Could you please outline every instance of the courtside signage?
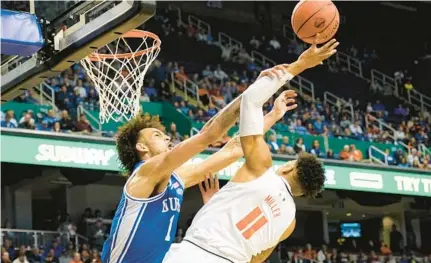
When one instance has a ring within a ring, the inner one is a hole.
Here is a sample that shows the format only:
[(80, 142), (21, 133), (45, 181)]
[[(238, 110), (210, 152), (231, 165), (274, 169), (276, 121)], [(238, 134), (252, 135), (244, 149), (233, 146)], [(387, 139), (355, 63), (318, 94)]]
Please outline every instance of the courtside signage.
[[(117, 153), (114, 144), (98, 143), (93, 143), (74, 141), (60, 140), (1, 134), (1, 161), (4, 162), (75, 168), (114, 171), (120, 171)], [(326, 178), (325, 187), (328, 189), (333, 189), (400, 194), (422, 196), (427, 196), (431, 197), (431, 172), (429, 175), (408, 171), (402, 172), (395, 170), (380, 170), (366, 167), (362, 168), (325, 164)], [(229, 180), (242, 165), (244, 161), (240, 160), (223, 170), (219, 174), (219, 178), (225, 180)], [(200, 154), (190, 161), (197, 164), (208, 158), (211, 154)], [(273, 170), (279, 167), (285, 162), (280, 160), (273, 160), (274, 165)]]
[(116, 171), (120, 170), (115, 147), (111, 144), (100, 144), (61, 140), (44, 139), (19, 136), (14, 136), (3, 134), (1, 136), (1, 161), (5, 162), (65, 167), (103, 170)]

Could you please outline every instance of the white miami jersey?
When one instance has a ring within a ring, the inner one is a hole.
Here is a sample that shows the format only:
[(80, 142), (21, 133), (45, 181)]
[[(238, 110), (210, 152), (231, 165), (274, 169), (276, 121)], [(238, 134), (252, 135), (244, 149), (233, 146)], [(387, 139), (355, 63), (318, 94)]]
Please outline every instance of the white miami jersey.
[(295, 218), (296, 208), (289, 185), (283, 177), (279, 176), (269, 169), (267, 172), (255, 180), (245, 183), (239, 183), (229, 182), (216, 194), (210, 200), (196, 215), (184, 239), (215, 254), (235, 262), (249, 262), (253, 256), (277, 244), (283, 234)]

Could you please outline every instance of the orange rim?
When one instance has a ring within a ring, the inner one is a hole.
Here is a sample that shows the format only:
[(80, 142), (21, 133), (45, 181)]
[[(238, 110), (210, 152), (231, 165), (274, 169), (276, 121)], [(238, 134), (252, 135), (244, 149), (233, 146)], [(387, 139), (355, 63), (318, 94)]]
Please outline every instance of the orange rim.
[(144, 38), (149, 37), (155, 40), (155, 44), (153, 46), (135, 53), (131, 53), (111, 54), (102, 54), (95, 52), (91, 53), (93, 54), (88, 55), (88, 58), (92, 61), (100, 61), (104, 59), (121, 59), (133, 57), (138, 57), (143, 55), (154, 51), (154, 50), (159, 48), (161, 44), (161, 41), (157, 35), (151, 32), (139, 30), (132, 30), (120, 36), (123, 38)]

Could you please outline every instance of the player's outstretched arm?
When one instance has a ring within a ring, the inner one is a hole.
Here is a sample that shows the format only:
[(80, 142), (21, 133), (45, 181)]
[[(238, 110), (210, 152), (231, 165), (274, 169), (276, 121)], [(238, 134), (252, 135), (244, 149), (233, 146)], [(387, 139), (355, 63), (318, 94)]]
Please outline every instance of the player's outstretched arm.
[[(229, 166), (243, 156), (243, 152), (241, 146), (239, 136), (235, 136), (220, 150), (212, 155), (203, 162), (196, 164), (189, 164), (181, 166), (176, 172), (182, 175), (186, 182), (186, 187), (194, 186), (203, 180), (205, 175), (209, 173), (213, 174)], [(275, 101), (273, 109), (264, 117), (264, 131), (265, 133), (279, 120), (284, 116), (286, 112), (294, 108), (285, 104), (284, 100), (291, 98), (295, 98), (297, 95), (295, 91), (291, 90), (287, 90), (280, 94), (279, 96)]]
[[(175, 170), (186, 162), (191, 158), (204, 150), (211, 144), (215, 142), (229, 130), (235, 123), (239, 115), (241, 100), (241, 96), (240, 96), (224, 108), (206, 124), (198, 134), (182, 142), (176, 146), (170, 151), (160, 155), (153, 159), (153, 163), (146, 166), (151, 169), (142, 170), (142, 175), (150, 175), (149, 178), (152, 182), (151, 186), (158, 184), (169, 176)], [(256, 92), (266, 88), (268, 80), (266, 79), (268, 75), (277, 79), (278, 72), (274, 68), (263, 72), (256, 82), (250, 86), (247, 90), (256, 90)], [(183, 179), (187, 182), (181, 172), (176, 171)], [(145, 184), (149, 185), (150, 181)]]
[[(256, 90), (246, 90), (243, 95), (241, 102), (240, 123), (240, 135), (241, 145), (246, 161), (239, 171), (237, 175), (242, 174), (246, 177), (258, 177), (268, 170), (272, 165), (272, 158), (268, 147), (263, 137), (264, 119), (262, 109), (263, 104), (279, 87), (273, 85), (272, 89), (266, 89), (265, 92), (256, 92)], [(334, 39), (330, 41), (322, 47), (318, 48), (317, 45), (318, 34), (311, 47), (302, 53), (297, 61), (289, 65), (288, 72), (282, 77), (288, 80), (292, 79), (291, 71), (298, 68), (303, 70), (317, 66), (336, 52), (335, 48), (339, 45)], [(294, 100), (288, 99), (285, 104), (294, 103)]]

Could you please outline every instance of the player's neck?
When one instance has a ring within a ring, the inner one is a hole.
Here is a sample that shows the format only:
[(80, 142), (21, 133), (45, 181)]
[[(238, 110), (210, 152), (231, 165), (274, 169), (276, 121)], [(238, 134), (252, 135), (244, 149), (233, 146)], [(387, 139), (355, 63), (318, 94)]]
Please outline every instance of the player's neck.
[(291, 174), (287, 174), (281, 173), (280, 176), (282, 176), (286, 181), (289, 185), (291, 189), (292, 193), (296, 192), (298, 191), (294, 191), (299, 187), (297, 180)]

